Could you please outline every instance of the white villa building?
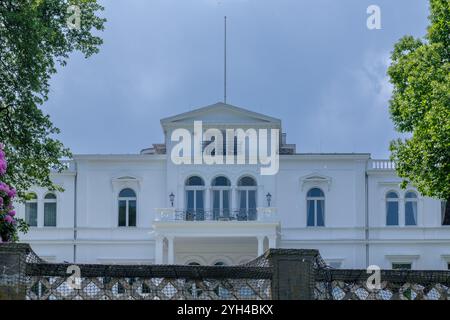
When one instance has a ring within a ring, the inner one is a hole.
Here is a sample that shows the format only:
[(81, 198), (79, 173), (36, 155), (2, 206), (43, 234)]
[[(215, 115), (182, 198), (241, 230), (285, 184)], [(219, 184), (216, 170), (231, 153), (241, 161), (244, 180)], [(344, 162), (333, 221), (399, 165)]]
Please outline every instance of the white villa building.
[[(279, 157), (279, 171), (275, 174), (261, 175), (261, 167), (268, 167), (260, 162), (240, 164), (176, 164), (171, 156), (173, 148), (179, 141), (172, 141), (172, 132), (181, 128), (193, 131), (195, 121), (202, 121), (203, 128), (232, 129), (282, 129), (281, 120), (223, 103), (215, 104), (161, 120), (165, 141), (135, 154), (103, 155), (99, 154), (75, 155), (67, 164), (67, 170), (53, 174), (54, 182), (64, 188), (64, 192), (52, 192), (39, 188), (32, 188), (34, 198), (23, 204), (17, 204), (17, 213), (31, 225), (29, 233), (21, 236), (21, 241), (30, 243), (35, 252), (48, 261), (55, 262), (140, 264), (166, 263), (171, 264), (231, 265), (249, 262), (269, 248), (318, 248), (323, 258), (334, 268), (364, 268), (374, 264), (383, 268), (448, 269), (450, 261), (450, 230), (448, 213), (444, 212), (441, 201), (423, 196), (412, 186), (403, 189), (390, 161), (371, 159), (370, 153), (297, 153), (295, 145), (287, 144), (285, 134), (280, 134), (277, 150)], [(231, 150), (232, 155), (249, 149), (251, 142), (228, 144), (226, 139), (224, 149)], [(200, 150), (212, 142), (197, 134), (192, 141), (200, 143)]]

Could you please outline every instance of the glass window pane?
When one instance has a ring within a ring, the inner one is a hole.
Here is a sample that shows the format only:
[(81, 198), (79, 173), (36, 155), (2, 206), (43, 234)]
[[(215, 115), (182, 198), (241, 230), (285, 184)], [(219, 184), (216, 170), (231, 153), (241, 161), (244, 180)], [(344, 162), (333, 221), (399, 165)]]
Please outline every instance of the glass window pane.
[(44, 203), (44, 226), (50, 226), (55, 227), (56, 225), (56, 209), (57, 204), (54, 202), (50, 203)]
[(249, 190), (248, 193), (248, 219), (251, 220), (256, 220), (257, 213), (256, 206), (256, 191), (254, 190)]
[(216, 209), (220, 209), (220, 191), (218, 190), (214, 190), (213, 193), (213, 208)]
[(324, 194), (322, 190), (318, 188), (314, 188), (310, 190), (309, 190), (307, 194), (307, 197), (324, 197)]
[(203, 178), (202, 180), (199, 176), (194, 176), (192, 177), (191, 177), (187, 180), (186, 185), (191, 186), (204, 186)]
[(314, 200), (307, 200), (307, 226), (314, 226), (315, 224), (315, 220), (314, 215), (315, 217), (314, 206)]
[(125, 188), (127, 189), (123, 189), (119, 194), (119, 197), (136, 197), (136, 196), (135, 192), (131, 189), (129, 188)]
[(200, 190), (197, 190), (196, 193), (196, 209), (199, 210), (199, 209), (202, 210), (204, 209), (204, 191)]
[(445, 201), (442, 201), (441, 204), (442, 223), (442, 225), (450, 225), (450, 200), (449, 202)]
[(415, 192), (409, 191), (411, 192), (407, 192), (405, 195), (405, 198), (409, 199), (413, 199), (417, 198), (417, 196)]
[(227, 217), (229, 217), (230, 213), (230, 199), (229, 195), (230, 191), (228, 190), (222, 190), (223, 204), (223, 215)]
[(204, 191), (202, 190), (197, 190), (195, 191), (196, 195), (196, 219), (199, 220), (204, 220)]
[(126, 226), (126, 201), (124, 200), (120, 200), (119, 203), (119, 210), (118, 225), (121, 226)]
[(324, 213), (325, 215), (324, 208), (324, 200), (316, 200), (317, 206), (317, 226), (324, 226)]
[(412, 264), (410, 263), (392, 263), (392, 269), (401, 270), (411, 270), (412, 268)]
[(417, 225), (417, 202), (415, 201), (406, 201), (405, 206), (405, 225)]
[(190, 190), (186, 191), (187, 204), (187, 208), (185, 208), (189, 211), (193, 211), (194, 209), (194, 192), (193, 190)]
[(37, 225), (37, 203), (26, 203), (25, 206), (25, 219), (28, 225), (31, 226), (36, 227)]
[(393, 198), (391, 199), (398, 198), (398, 195), (394, 192), (389, 192), (386, 197), (389, 198)]
[(128, 212), (129, 216), (128, 217), (128, 226), (136, 226), (136, 200), (129, 200), (128, 203), (129, 207)]
[(249, 190), (248, 193), (248, 207), (252, 209), (256, 209), (256, 191), (254, 190)]
[(46, 194), (44, 198), (47, 199), (56, 199), (56, 197), (53, 193), (49, 193), (47, 194)]
[(247, 209), (247, 192), (245, 190), (241, 190), (240, 192), (239, 190), (239, 208), (244, 210)]
[(230, 186), (231, 184), (228, 178), (221, 176), (215, 178), (212, 183), (212, 186)]
[(398, 202), (396, 201), (388, 201), (387, 203), (386, 201), (387, 213), (386, 224), (389, 225), (397, 225), (399, 224), (398, 209)]
[(256, 186), (256, 183), (254, 179), (250, 177), (243, 177), (239, 180), (238, 185), (239, 186)]

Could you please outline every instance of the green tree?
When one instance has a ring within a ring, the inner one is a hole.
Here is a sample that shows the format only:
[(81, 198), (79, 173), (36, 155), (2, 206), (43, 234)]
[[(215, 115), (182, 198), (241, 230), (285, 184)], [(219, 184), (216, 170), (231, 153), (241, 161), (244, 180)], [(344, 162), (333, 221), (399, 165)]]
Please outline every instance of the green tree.
[(392, 63), (388, 69), (388, 74), (393, 85), (393, 95), (390, 101), (390, 114), (396, 128), (399, 132), (407, 134), (408, 138), (393, 141), (390, 146), (391, 158), (395, 163), (398, 174), (404, 179), (403, 188), (409, 182), (416, 186), (421, 193), (427, 196), (443, 199), (450, 199), (450, 52), (450, 2), (446, 0), (430, 0), (429, 26), (426, 35), (423, 39), (416, 39), (410, 36), (403, 37), (395, 46), (391, 55)]
[(4, 143), (9, 165), (4, 181), (16, 187), (21, 195), (33, 184), (52, 189), (57, 189), (50, 180), (51, 169), (60, 172), (65, 166), (60, 162), (61, 158), (70, 157), (70, 152), (55, 136), (60, 132), (52, 123), (48, 115), (44, 114), (39, 107), (48, 99), (49, 83), (52, 74), (56, 73), (58, 66), (64, 66), (71, 52), (82, 52), (86, 58), (98, 52), (102, 40), (94, 35), (95, 31), (103, 30), (105, 19), (98, 17), (97, 12), (104, 9), (94, 0), (0, 0), (0, 142)]

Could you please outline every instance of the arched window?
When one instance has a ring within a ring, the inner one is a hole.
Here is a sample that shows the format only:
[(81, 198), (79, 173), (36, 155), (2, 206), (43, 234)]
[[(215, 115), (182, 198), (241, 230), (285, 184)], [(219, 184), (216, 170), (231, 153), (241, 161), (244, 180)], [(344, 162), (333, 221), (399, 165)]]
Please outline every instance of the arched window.
[(57, 198), (55, 194), (51, 193), (47, 193), (44, 198), (44, 226), (47, 227), (56, 227), (57, 213)]
[(118, 223), (119, 227), (124, 227), (129, 226), (136, 227), (137, 205), (137, 201), (136, 194), (133, 190), (129, 188), (124, 188), (126, 189), (121, 190), (119, 194), (118, 201), (118, 209), (119, 213), (118, 218)]
[(395, 226), (399, 225), (399, 205), (398, 194), (392, 191), (391, 191), (387, 193), (386, 198), (386, 225), (391, 226)]
[(185, 190), (186, 196), (186, 220), (204, 220), (204, 196), (205, 184), (202, 178), (196, 176), (192, 176), (186, 180)]
[(218, 261), (214, 263), (214, 266), (226, 266), (227, 264), (225, 262), (221, 261)]
[(193, 261), (194, 262), (190, 262), (186, 265), (193, 266), (200, 266), (200, 263)]
[(257, 184), (254, 178), (247, 176), (243, 176), (245, 177), (240, 178), (238, 182), (238, 188), (237, 186), (239, 208), (238, 213), (238, 220), (256, 220), (257, 214), (256, 215)]
[(325, 196), (322, 190), (318, 188), (311, 188), (307, 193), (307, 226), (324, 226), (325, 212)]
[(416, 193), (412, 191), (408, 191), (405, 195), (405, 225), (417, 225), (417, 195)]
[(227, 220), (230, 218), (231, 196), (230, 198), (231, 183), (229, 179), (224, 176), (218, 176), (212, 180), (211, 187), (212, 185), (212, 195), (213, 215), (213, 219), (216, 220), (224, 219)]
[(27, 198), (25, 205), (25, 220), (28, 225), (32, 227), (37, 227), (37, 196), (35, 193), (31, 193), (27, 195), (28, 200)]

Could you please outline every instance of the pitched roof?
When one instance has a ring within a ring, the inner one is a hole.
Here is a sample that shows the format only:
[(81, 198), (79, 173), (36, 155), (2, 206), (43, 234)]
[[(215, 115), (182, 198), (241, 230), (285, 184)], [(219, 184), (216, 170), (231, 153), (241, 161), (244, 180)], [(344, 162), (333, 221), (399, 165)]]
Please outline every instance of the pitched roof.
[(198, 108), (193, 110), (169, 117), (161, 119), (161, 123), (163, 126), (171, 122), (175, 122), (180, 121), (186, 118), (194, 117), (207, 112), (215, 110), (226, 110), (231, 112), (240, 114), (244, 115), (248, 117), (254, 118), (264, 122), (281, 124), (281, 120), (277, 118), (272, 117), (259, 113), (255, 112), (239, 107), (221, 102), (217, 102), (217, 103), (210, 105)]

